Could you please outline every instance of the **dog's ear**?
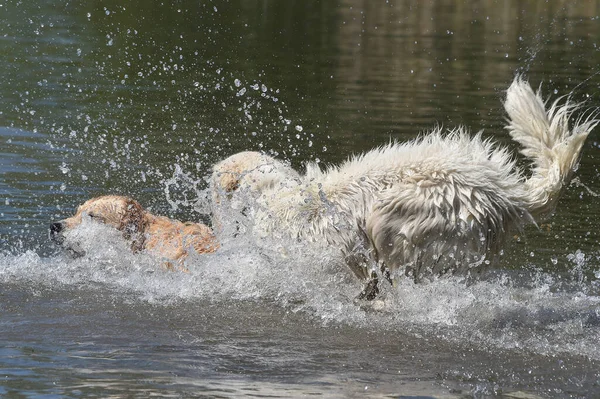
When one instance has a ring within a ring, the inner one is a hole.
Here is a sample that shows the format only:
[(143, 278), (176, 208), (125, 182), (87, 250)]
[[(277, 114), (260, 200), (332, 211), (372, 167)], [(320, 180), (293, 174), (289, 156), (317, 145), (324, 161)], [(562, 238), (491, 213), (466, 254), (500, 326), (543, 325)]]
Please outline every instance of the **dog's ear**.
[(132, 241), (131, 248), (133, 252), (137, 252), (143, 249), (145, 238), (144, 233), (148, 224), (145, 209), (136, 201), (127, 197), (125, 204), (126, 209), (121, 220), (119, 228), (123, 233), (124, 238)]

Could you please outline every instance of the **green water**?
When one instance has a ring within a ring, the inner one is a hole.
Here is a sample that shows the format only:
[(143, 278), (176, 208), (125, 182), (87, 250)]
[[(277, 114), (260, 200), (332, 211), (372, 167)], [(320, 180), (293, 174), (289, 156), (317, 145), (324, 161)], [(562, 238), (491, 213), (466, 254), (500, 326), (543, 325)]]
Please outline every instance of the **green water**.
[[(308, 159), (330, 164), (393, 140), (409, 140), (437, 125), (451, 127), (462, 124), (518, 151), (503, 127), (506, 119), (500, 102), (515, 73), (522, 73), (547, 96), (570, 95), (591, 110), (598, 108), (600, 92), (600, 1), (381, 1), (256, 1), (6, 1), (0, 2), (0, 256), (0, 311), (0, 330), (7, 337), (0, 366), (9, 382), (0, 384), (0, 394), (20, 392), (29, 398), (46, 394), (78, 396), (86, 383), (98, 397), (108, 394), (111, 382), (120, 386), (114, 391), (167, 394), (172, 383), (179, 395), (196, 391), (203, 377), (211, 377), (208, 393), (228, 396), (219, 384), (224, 372), (242, 378), (226, 381), (237, 386), (236, 395), (261, 391), (260, 382), (272, 382), (277, 396), (308, 394), (328, 388), (331, 395), (361, 396), (366, 385), (379, 387), (378, 394), (398, 394), (408, 386), (412, 395), (486, 397), (519, 390), (540, 396), (583, 397), (598, 386), (597, 360), (598, 314), (596, 305), (575, 306), (577, 294), (593, 305), (597, 301), (600, 228), (600, 132), (593, 132), (585, 145), (577, 183), (569, 188), (549, 223), (518, 235), (507, 249), (501, 267), (515, 271), (559, 271), (565, 282), (549, 284), (560, 305), (546, 304), (541, 289), (512, 292), (489, 324), (465, 309), (449, 336), (468, 342), (464, 353), (443, 333), (433, 333), (440, 346), (423, 345), (421, 330), (437, 330), (436, 313), (414, 335), (410, 327), (421, 322), (419, 311), (392, 325), (406, 343), (407, 359), (399, 346), (391, 350), (396, 362), (389, 363), (380, 356), (396, 338), (386, 321), (368, 319), (350, 332), (313, 324), (315, 318), (348, 323), (333, 310), (301, 310), (297, 321), (279, 327), (273, 324), (297, 298), (283, 294), (285, 307), (257, 287), (259, 301), (246, 307), (228, 304), (226, 321), (211, 330), (208, 323), (183, 317), (192, 305), (201, 317), (223, 318), (219, 304), (206, 315), (195, 308), (214, 293), (185, 296), (197, 289), (189, 282), (171, 289), (184, 299), (172, 306), (153, 302), (161, 287), (145, 277), (93, 273), (64, 263), (47, 239), (47, 224), (71, 213), (76, 205), (95, 195), (115, 193), (133, 196), (157, 214), (207, 221), (206, 178), (213, 163), (240, 150), (260, 150), (290, 161), (299, 170)], [(259, 317), (270, 329), (250, 336), (236, 335), (236, 345), (249, 349), (243, 357), (223, 338), (240, 327), (253, 329), (252, 313), (261, 314), (264, 298), (277, 309)], [(276, 349), (295, 338), (301, 343), (283, 354), (284, 371), (264, 366), (273, 360), (262, 351), (276, 334), (284, 334)], [(439, 287), (422, 295), (433, 303), (461, 303), (462, 287), (449, 294)], [(118, 367), (91, 366), (85, 359), (108, 355), (116, 348), (125, 348)], [(64, 376), (59, 388), (51, 388), (55, 370), (78, 367), (77, 377)], [(494, 295), (476, 287), (464, 295), (482, 296), (476, 307), (497, 303)], [(162, 344), (175, 347), (153, 375), (151, 358), (164, 352)], [(112, 307), (110, 323), (94, 324), (105, 307)], [(586, 294), (563, 293), (562, 288), (582, 283)], [(84, 300), (95, 293), (95, 283), (104, 296), (100, 305)], [(142, 304), (129, 299), (129, 286), (144, 293)], [(31, 358), (30, 348), (49, 354), (47, 363)], [(66, 293), (38, 290), (37, 285), (53, 287), (59, 281)], [(57, 335), (45, 339), (48, 324), (57, 325)], [(307, 339), (296, 332), (297, 325), (312, 329)], [(127, 322), (143, 317), (144, 332)], [(367, 316), (355, 309), (347, 318), (361, 320)], [(87, 368), (100, 371), (99, 382), (86, 373)], [(114, 326), (120, 343), (114, 345), (109, 334)], [(87, 343), (82, 350), (75, 338), (81, 333)], [(185, 379), (174, 378), (168, 369), (176, 368)], [(386, 338), (371, 347), (368, 341), (382, 335)], [(78, 291), (89, 277), (94, 287)], [(140, 347), (139, 337), (157, 344)], [(29, 248), (42, 257), (30, 261)], [(373, 373), (364, 365), (376, 358)], [(47, 303), (56, 304), (45, 320)], [(204, 338), (210, 343), (200, 349), (196, 343)], [(309, 379), (325, 375), (315, 387)], [(34, 366), (32, 378), (21, 375)], [(205, 355), (211, 372), (203, 372)], [(178, 350), (189, 355), (180, 363)], [(312, 345), (302, 362), (306, 342)], [(172, 285), (172, 276), (158, 282)], [(297, 294), (310, 303), (311, 294)], [(357, 341), (362, 350), (351, 354)]]
[[(8, 142), (12, 133), (2, 134), (6, 145), (3, 163), (20, 165), (3, 172), (2, 186), (7, 202), (0, 228), (8, 248), (20, 220), (27, 235), (38, 235), (38, 225), (63, 215), (84, 199), (109, 192), (130, 195), (161, 212), (182, 218), (203, 218), (203, 206), (192, 208), (212, 163), (242, 149), (262, 150), (289, 160), (299, 169), (307, 159), (331, 164), (394, 139), (408, 140), (438, 124), (450, 127), (462, 124), (513, 147), (503, 129), (502, 95), (515, 73), (524, 72), (535, 85), (542, 83), (545, 94), (569, 94), (593, 108), (597, 104), (600, 25), (597, 2), (475, 2), (467, 1), (409, 2), (295, 2), (259, 1), (197, 2), (70, 2), (63, 4), (9, 1), (1, 6), (0, 57), (3, 73), (0, 83), (0, 125), (43, 135), (23, 143)], [(595, 248), (598, 238), (595, 220), (600, 210), (597, 199), (580, 187), (567, 192), (550, 234), (528, 233), (533, 242), (524, 252), (553, 248), (557, 238), (571, 250)], [(596, 158), (600, 155), (597, 136), (593, 133), (585, 148), (579, 177), (592, 191), (600, 191)], [(180, 204), (175, 209), (167, 204), (165, 187), (172, 203)], [(174, 176), (177, 166), (188, 177)]]

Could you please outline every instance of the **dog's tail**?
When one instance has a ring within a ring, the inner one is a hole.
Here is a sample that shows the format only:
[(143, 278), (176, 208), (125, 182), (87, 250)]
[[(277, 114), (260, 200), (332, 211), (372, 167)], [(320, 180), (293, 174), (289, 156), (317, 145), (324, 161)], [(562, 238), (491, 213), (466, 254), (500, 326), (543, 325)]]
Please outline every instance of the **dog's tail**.
[(507, 91), (504, 107), (509, 116), (508, 129), (512, 138), (523, 146), (521, 153), (533, 162), (533, 172), (531, 177), (526, 180), (526, 201), (529, 212), (535, 217), (543, 216), (553, 211), (563, 188), (568, 185), (578, 165), (582, 147), (588, 135), (600, 122), (595, 113), (575, 119), (569, 129), (569, 120), (580, 105), (570, 102), (568, 98), (561, 104), (559, 103), (563, 97), (557, 99), (549, 106), (542, 98), (539, 90), (535, 94), (528, 82), (518, 75)]

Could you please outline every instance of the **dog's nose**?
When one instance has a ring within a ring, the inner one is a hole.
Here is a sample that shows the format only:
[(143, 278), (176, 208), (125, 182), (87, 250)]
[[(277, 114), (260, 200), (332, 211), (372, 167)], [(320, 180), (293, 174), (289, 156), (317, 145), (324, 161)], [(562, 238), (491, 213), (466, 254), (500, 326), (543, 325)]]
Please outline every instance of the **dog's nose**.
[(56, 235), (60, 233), (63, 229), (63, 224), (59, 222), (55, 222), (50, 225), (50, 231), (51, 235)]
[(55, 222), (50, 225), (49, 234), (51, 240), (57, 244), (61, 245), (63, 242), (64, 238), (62, 234), (64, 227), (63, 223), (59, 222)]

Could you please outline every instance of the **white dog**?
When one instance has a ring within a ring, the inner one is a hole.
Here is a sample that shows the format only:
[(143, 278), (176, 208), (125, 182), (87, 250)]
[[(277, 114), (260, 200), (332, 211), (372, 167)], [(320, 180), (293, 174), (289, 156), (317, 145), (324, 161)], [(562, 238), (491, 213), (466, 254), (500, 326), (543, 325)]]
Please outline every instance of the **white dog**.
[[(563, 189), (569, 182), (577, 166), (582, 147), (589, 133), (600, 122), (592, 116), (575, 119), (569, 129), (569, 119), (578, 106), (567, 101), (561, 105), (556, 101), (547, 107), (539, 92), (535, 93), (522, 77), (516, 77), (507, 91), (504, 107), (509, 116), (508, 129), (513, 139), (522, 145), (522, 153), (533, 162), (532, 175), (527, 177), (517, 168), (512, 154), (477, 135), (470, 137), (462, 127), (443, 134), (440, 129), (409, 143), (393, 143), (351, 158), (343, 164), (322, 170), (316, 164), (309, 164), (305, 176), (300, 177), (288, 166), (263, 154), (246, 152), (234, 155), (215, 166), (212, 181), (215, 198), (244, 191), (253, 194), (256, 204), (251, 215), (258, 231), (268, 234), (283, 234), (301, 239), (323, 241), (341, 248), (351, 269), (360, 278), (372, 280), (359, 297), (373, 299), (377, 293), (377, 263), (389, 281), (398, 269), (418, 280), (426, 275), (437, 275), (449, 272), (464, 272), (492, 261), (511, 231), (552, 212)], [(225, 212), (221, 204), (216, 202), (214, 213)]]
[(211, 183), (212, 203), (213, 208), (212, 217), (212, 224), (217, 232), (222, 232), (229, 228), (231, 233), (236, 234), (239, 227), (235, 216), (242, 214), (246, 215), (253, 210), (252, 203), (261, 193), (284, 186), (298, 185), (300, 181), (300, 175), (288, 165), (267, 155), (256, 152), (247, 151), (241, 152), (222, 161), (214, 166)]

